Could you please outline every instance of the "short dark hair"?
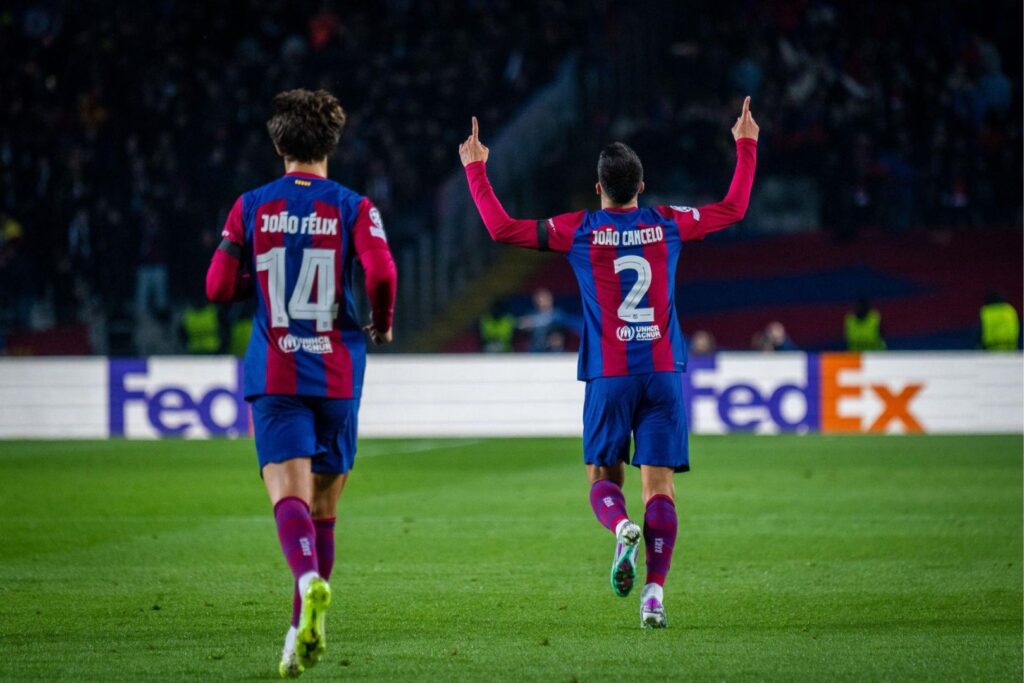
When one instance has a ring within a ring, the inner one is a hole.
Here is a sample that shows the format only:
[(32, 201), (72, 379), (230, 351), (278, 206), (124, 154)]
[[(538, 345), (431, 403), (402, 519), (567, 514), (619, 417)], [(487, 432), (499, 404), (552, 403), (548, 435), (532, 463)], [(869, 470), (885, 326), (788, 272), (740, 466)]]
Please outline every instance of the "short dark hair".
[(600, 154), (598, 164), (598, 179), (605, 195), (613, 202), (617, 204), (625, 204), (632, 200), (639, 192), (641, 183), (643, 179), (643, 169), (641, 161), (635, 151), (626, 144), (619, 142), (614, 142), (605, 147)]
[(274, 144), (283, 156), (301, 162), (314, 162), (328, 157), (337, 145), (346, 121), (346, 115), (337, 99), (325, 90), (312, 91), (303, 89), (296, 89), (279, 93), (272, 99), (272, 114), (267, 124), (267, 129)]

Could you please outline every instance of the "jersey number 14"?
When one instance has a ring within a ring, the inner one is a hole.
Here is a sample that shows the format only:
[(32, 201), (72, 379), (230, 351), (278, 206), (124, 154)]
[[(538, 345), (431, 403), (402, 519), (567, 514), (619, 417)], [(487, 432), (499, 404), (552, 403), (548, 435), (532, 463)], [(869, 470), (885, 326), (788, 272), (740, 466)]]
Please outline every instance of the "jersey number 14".
[[(327, 332), (331, 330), (338, 311), (338, 305), (335, 300), (335, 250), (309, 248), (303, 249), (303, 256), (296, 285), (286, 307), (285, 302), (286, 280), (285, 275), (286, 251), (285, 247), (276, 247), (256, 256), (256, 271), (268, 271), (268, 286), (271, 327), (288, 327), (289, 319), (300, 320), (316, 320), (316, 332)], [(314, 282), (316, 286), (316, 301), (312, 300)]]

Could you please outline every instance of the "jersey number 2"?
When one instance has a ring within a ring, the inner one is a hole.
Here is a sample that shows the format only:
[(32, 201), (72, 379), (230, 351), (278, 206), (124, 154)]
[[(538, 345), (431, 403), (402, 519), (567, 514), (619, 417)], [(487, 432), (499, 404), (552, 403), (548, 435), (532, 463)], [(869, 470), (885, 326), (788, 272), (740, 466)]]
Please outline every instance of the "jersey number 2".
[(614, 271), (617, 275), (624, 270), (634, 270), (638, 276), (633, 286), (620, 305), (617, 312), (618, 316), (626, 322), (643, 323), (653, 322), (655, 318), (653, 307), (637, 308), (650, 287), (652, 278), (652, 270), (650, 264), (645, 258), (634, 255), (626, 255), (613, 260)]
[[(256, 257), (256, 271), (268, 271), (268, 285), (271, 327), (288, 327), (289, 318), (297, 320), (316, 320), (316, 332), (327, 332), (331, 330), (338, 311), (338, 306), (335, 301), (335, 252), (329, 249), (304, 248), (297, 283), (285, 309), (286, 281), (285, 277), (286, 249), (282, 247), (274, 247)], [(316, 301), (312, 300), (314, 281), (316, 285)]]

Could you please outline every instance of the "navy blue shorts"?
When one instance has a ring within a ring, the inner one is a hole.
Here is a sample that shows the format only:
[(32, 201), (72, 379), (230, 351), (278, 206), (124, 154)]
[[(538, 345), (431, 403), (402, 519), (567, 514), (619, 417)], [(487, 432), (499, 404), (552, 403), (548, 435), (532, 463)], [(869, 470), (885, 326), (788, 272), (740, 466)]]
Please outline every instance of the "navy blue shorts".
[[(682, 374), (668, 371), (629, 376), (597, 378), (587, 381), (584, 408), (584, 459), (586, 464), (607, 467), (623, 462), (632, 464), (669, 467), (678, 472), (688, 471), (688, 430)], [(630, 459), (630, 440), (635, 440), (634, 456)]]
[(356, 452), (358, 399), (332, 399), (300, 396), (262, 395), (251, 400), (256, 448), (261, 472), (268, 463), (279, 463), (296, 458), (311, 458), (313, 473), (344, 474), (352, 468)]

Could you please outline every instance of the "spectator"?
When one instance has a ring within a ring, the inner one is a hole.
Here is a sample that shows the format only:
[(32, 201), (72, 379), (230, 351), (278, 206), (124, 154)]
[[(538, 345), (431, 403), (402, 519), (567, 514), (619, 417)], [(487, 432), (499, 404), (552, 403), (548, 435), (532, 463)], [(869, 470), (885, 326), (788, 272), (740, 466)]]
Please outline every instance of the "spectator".
[(496, 353), (511, 352), (513, 348), (513, 340), (516, 327), (516, 318), (506, 311), (503, 302), (499, 301), (494, 304), (489, 312), (482, 316), (479, 322), (479, 328), (481, 348), (485, 353)]
[(705, 330), (698, 330), (692, 336), (689, 348), (690, 352), (694, 355), (701, 356), (705, 356), (714, 355), (716, 348), (715, 340), (711, 333)]
[(168, 270), (166, 261), (165, 238), (160, 228), (157, 216), (153, 210), (146, 210), (143, 215), (143, 220), (139, 260), (139, 266), (136, 273), (136, 293), (135, 314), (137, 318), (153, 313), (164, 316), (168, 309)]
[(186, 307), (182, 315), (181, 330), (186, 349), (189, 354), (216, 354), (222, 349), (221, 328), (218, 307), (211, 303), (197, 301)]
[(796, 351), (798, 348), (789, 337), (783, 324), (778, 321), (771, 321), (760, 335), (755, 337), (759, 349), (766, 351)]
[(992, 291), (987, 296), (985, 302), (980, 311), (980, 330), (978, 347), (988, 351), (1015, 351), (1018, 347), (1020, 332), (1020, 322), (1018, 313), (1014, 307), (1006, 301), (1004, 296), (1000, 292)]
[(534, 312), (528, 315), (521, 317), (518, 322), (518, 329), (530, 331), (530, 351), (535, 352), (543, 352), (551, 350), (549, 337), (552, 332), (561, 332), (568, 322), (567, 316), (560, 310), (554, 307), (553, 296), (549, 289), (541, 288), (534, 292), (533, 296)]
[(846, 344), (849, 351), (858, 352), (886, 350), (886, 344), (881, 332), (881, 316), (878, 310), (871, 307), (867, 299), (862, 297), (857, 300), (853, 311), (847, 313), (844, 322), (844, 328)]
[(765, 334), (775, 351), (795, 351), (799, 349), (790, 338), (785, 328), (781, 322), (777, 321), (773, 321), (766, 326)]

